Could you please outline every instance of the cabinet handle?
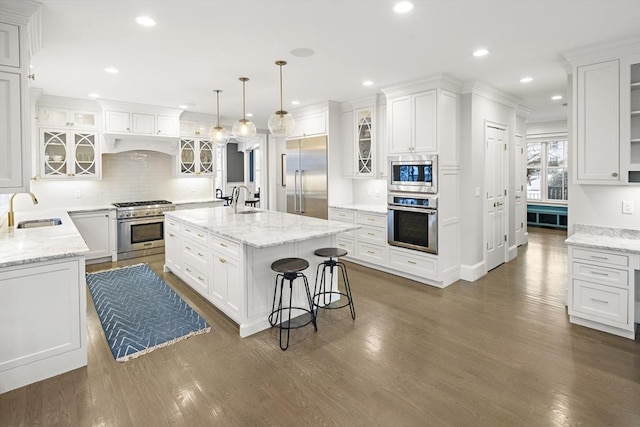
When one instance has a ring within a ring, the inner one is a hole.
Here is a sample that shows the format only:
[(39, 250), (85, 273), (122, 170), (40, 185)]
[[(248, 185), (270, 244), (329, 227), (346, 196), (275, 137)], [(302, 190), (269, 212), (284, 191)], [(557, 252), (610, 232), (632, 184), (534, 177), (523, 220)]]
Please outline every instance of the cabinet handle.
[(130, 131), (130, 128), (128, 127), (125, 129), (128, 131)]
[(591, 271), (590, 273), (594, 275), (605, 276), (610, 276), (608, 275), (610, 274), (601, 272), (595, 271)]
[(599, 256), (591, 255), (590, 257), (594, 259), (600, 260), (604, 260), (607, 261), (608, 259), (608, 257), (604, 256)]
[(169, 233), (170, 238), (171, 237), (175, 237), (176, 236), (172, 233)]
[(198, 276), (198, 278), (200, 281), (204, 281), (204, 278), (200, 276)]
[(223, 243), (220, 243), (219, 245), (225, 248), (227, 247), (227, 245)]
[(416, 262), (410, 261), (412, 260), (407, 260), (408, 265), (409, 264), (416, 265)]
[(368, 221), (375, 221), (375, 218), (367, 218)]
[(201, 257), (204, 257), (204, 254), (203, 254), (199, 252), (198, 251), (198, 255)]
[(376, 252), (372, 251), (367, 250), (367, 253), (372, 254), (376, 254), (374, 253)]
[(202, 234), (198, 233), (197, 232), (197, 236), (200, 237), (204, 237)]
[(615, 173), (612, 173), (612, 177), (618, 177), (618, 173), (617, 172), (613, 172)]
[(593, 298), (591, 298), (591, 301), (600, 303), (604, 304), (608, 304), (609, 302), (604, 300)]
[(191, 247), (188, 246), (184, 247), (188, 250), (192, 250)]
[(343, 247), (345, 247), (345, 245), (341, 243), (339, 243), (338, 246)]
[(375, 236), (375, 233), (367, 232), (367, 234), (371, 236)]
[(188, 268), (185, 269), (185, 270), (190, 273), (193, 272)]
[(189, 229), (185, 229), (185, 231), (190, 233), (192, 231)]
[(219, 262), (222, 263), (226, 263), (226, 259), (220, 258), (219, 257)]
[(158, 129), (157, 134), (160, 134), (161, 132), (161, 130), (159, 130)]

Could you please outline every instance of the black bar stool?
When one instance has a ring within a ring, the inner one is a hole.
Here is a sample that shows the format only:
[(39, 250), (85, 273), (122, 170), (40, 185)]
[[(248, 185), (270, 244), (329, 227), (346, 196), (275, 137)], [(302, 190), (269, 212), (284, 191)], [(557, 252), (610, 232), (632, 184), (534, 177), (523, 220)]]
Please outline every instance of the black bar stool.
[[(269, 314), (268, 321), (272, 327), (277, 326), (280, 328), (280, 348), (285, 351), (289, 345), (290, 329), (297, 329), (312, 323), (317, 332), (316, 316), (313, 307), (313, 302), (306, 276), (300, 272), (309, 267), (308, 261), (300, 258), (284, 258), (276, 261), (271, 264), (271, 269), (279, 274), (276, 275), (272, 312)], [(298, 307), (292, 306), (293, 281), (298, 278), (302, 278), (303, 280), (309, 308)], [(289, 281), (289, 305), (284, 308), (282, 304), (284, 284), (285, 279)], [(301, 311), (305, 313), (291, 320), (291, 313), (294, 310)], [(286, 341), (283, 346), (283, 330), (286, 330)], [(288, 321), (284, 320), (284, 311), (288, 311)], [(278, 299), (278, 279), (280, 279), (279, 294)], [(276, 309), (276, 301), (278, 301), (278, 305)]]
[[(356, 314), (345, 265), (338, 259), (348, 254), (346, 250), (338, 248), (323, 248), (315, 251), (314, 254), (318, 256), (328, 258), (317, 266), (313, 303), (316, 308), (331, 309), (337, 309), (349, 306), (351, 313), (351, 317), (355, 320)], [(334, 268), (338, 268), (341, 271), (345, 289), (344, 293), (338, 290), (332, 290)], [(331, 302), (331, 295), (338, 295), (346, 297), (346, 301), (341, 301)], [(330, 276), (330, 281), (329, 290), (326, 289), (326, 269), (329, 268)], [(319, 305), (322, 299), (323, 305)], [(321, 281), (318, 283), (319, 276)], [(322, 271), (320, 276), (321, 267)]]

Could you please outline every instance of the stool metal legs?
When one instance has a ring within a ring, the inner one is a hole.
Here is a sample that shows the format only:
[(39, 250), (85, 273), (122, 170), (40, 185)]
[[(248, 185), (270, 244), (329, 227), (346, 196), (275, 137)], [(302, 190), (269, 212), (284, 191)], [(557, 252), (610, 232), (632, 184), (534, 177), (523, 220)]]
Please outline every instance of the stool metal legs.
[[(345, 264), (333, 258), (331, 258), (317, 265), (316, 278), (314, 286), (314, 295), (313, 300), (314, 308), (317, 312), (317, 308), (332, 309), (342, 308), (348, 305), (350, 309), (352, 320), (356, 318), (355, 308), (351, 292), (350, 285)], [(335, 291), (331, 288), (334, 278), (334, 267), (340, 270), (344, 282), (345, 292)], [(346, 303), (335, 305), (331, 303), (331, 295), (341, 295), (346, 297)], [(326, 271), (328, 267), (330, 278), (329, 284), (329, 290), (326, 289)], [(323, 306), (319, 306), (322, 299)], [(319, 272), (322, 267), (322, 273)]]
[[(276, 326), (280, 327), (279, 336), (280, 349), (285, 350), (289, 347), (290, 329), (296, 329), (305, 326), (312, 322), (316, 332), (317, 330), (316, 315), (313, 306), (313, 300), (311, 296), (308, 281), (305, 275), (301, 273), (277, 273), (275, 281), (274, 297), (272, 307), (272, 311), (268, 317), (268, 321), (272, 327)], [(309, 309), (292, 306), (293, 282), (297, 278), (303, 279), (307, 301), (309, 305)], [(309, 313), (309, 319), (302, 319), (299, 324), (292, 324), (291, 317), (291, 312), (295, 309)], [(289, 281), (289, 304), (286, 308), (282, 306), (283, 293), (285, 280)], [(282, 314), (284, 310), (288, 310), (288, 319), (285, 321)], [(278, 299), (278, 279), (280, 278), (279, 295)], [(284, 333), (286, 329), (286, 339), (283, 343)], [(279, 303), (276, 309), (276, 299)]]

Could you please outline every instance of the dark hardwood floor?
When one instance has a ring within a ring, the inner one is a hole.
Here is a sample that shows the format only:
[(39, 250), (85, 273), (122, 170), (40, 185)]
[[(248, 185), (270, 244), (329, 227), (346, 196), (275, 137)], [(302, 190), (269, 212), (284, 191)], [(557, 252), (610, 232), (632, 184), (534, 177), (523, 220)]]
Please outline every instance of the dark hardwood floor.
[[(162, 274), (162, 257), (147, 258), (148, 264), (208, 321), (213, 330), (124, 363), (115, 362), (109, 350), (93, 305), (89, 299), (88, 318), (89, 366), (0, 395), (0, 426), (208, 426), (329, 425), (352, 426), (640, 426), (640, 343), (570, 324), (565, 308), (566, 262), (565, 233), (552, 230), (530, 229), (529, 244), (519, 248), (516, 260), (500, 266), (475, 283), (460, 281), (442, 290), (352, 264), (348, 265), (357, 314), (352, 322), (348, 309), (320, 312), (317, 334), (309, 327), (292, 331), (290, 348), (285, 353), (278, 348), (277, 330), (268, 330), (244, 339), (238, 336), (238, 327), (170, 273)], [(91, 271), (110, 268), (111, 264), (89, 266)]]

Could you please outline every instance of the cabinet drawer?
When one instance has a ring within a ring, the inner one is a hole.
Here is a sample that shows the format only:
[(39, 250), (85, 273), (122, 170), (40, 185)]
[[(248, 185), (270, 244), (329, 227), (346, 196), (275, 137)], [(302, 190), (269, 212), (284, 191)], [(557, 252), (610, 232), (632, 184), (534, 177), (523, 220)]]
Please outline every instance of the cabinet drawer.
[(593, 250), (573, 248), (573, 259), (582, 259), (597, 262), (605, 263), (622, 266), (628, 266), (629, 264), (628, 256), (608, 253)]
[(604, 323), (613, 324), (628, 324), (628, 291), (624, 289), (608, 286), (600, 285), (575, 279), (573, 281), (573, 293), (572, 310), (577, 313), (582, 313), (597, 318)]
[(363, 226), (357, 230), (357, 235), (360, 240), (368, 241), (376, 243), (385, 243), (387, 240), (386, 229), (382, 228), (374, 227)]
[(212, 238), (213, 248), (218, 251), (224, 253), (229, 256), (231, 256), (235, 258), (239, 258), (240, 250), (240, 244), (220, 237), (214, 236)]
[(333, 208), (329, 208), (329, 220), (336, 220), (345, 222), (354, 223), (355, 221), (355, 212), (353, 211)]
[(183, 252), (185, 262), (190, 262), (196, 267), (206, 272), (208, 257), (208, 253), (206, 247), (200, 245), (196, 242), (191, 239), (184, 239)]
[(389, 263), (391, 267), (407, 273), (413, 274), (422, 277), (428, 277), (435, 278), (437, 275), (437, 260), (421, 254), (408, 254), (399, 250), (391, 248), (389, 251)]
[(387, 221), (387, 216), (380, 214), (373, 214), (361, 212), (357, 212), (357, 223), (359, 224), (372, 226), (377, 227), (386, 227)]
[(353, 238), (336, 237), (336, 246), (347, 251), (349, 255), (353, 256), (354, 254), (355, 256), (355, 243)]
[(208, 292), (208, 278), (206, 272), (205, 274), (206, 269), (202, 269), (201, 267), (185, 261), (183, 270), (185, 281), (196, 290), (202, 294), (202, 295), (207, 296)]
[(208, 232), (203, 229), (199, 227), (195, 227), (191, 225), (185, 224), (182, 229), (184, 237), (190, 238), (206, 246), (208, 242)]
[(170, 230), (176, 233), (180, 233), (181, 231), (181, 223), (173, 219), (165, 218), (165, 224), (166, 230)]
[(628, 271), (609, 268), (574, 262), (573, 265), (573, 276), (582, 279), (610, 285), (628, 287)]
[(379, 264), (386, 264), (386, 248), (387, 247), (363, 242), (358, 242), (357, 251), (357, 258), (374, 263)]

